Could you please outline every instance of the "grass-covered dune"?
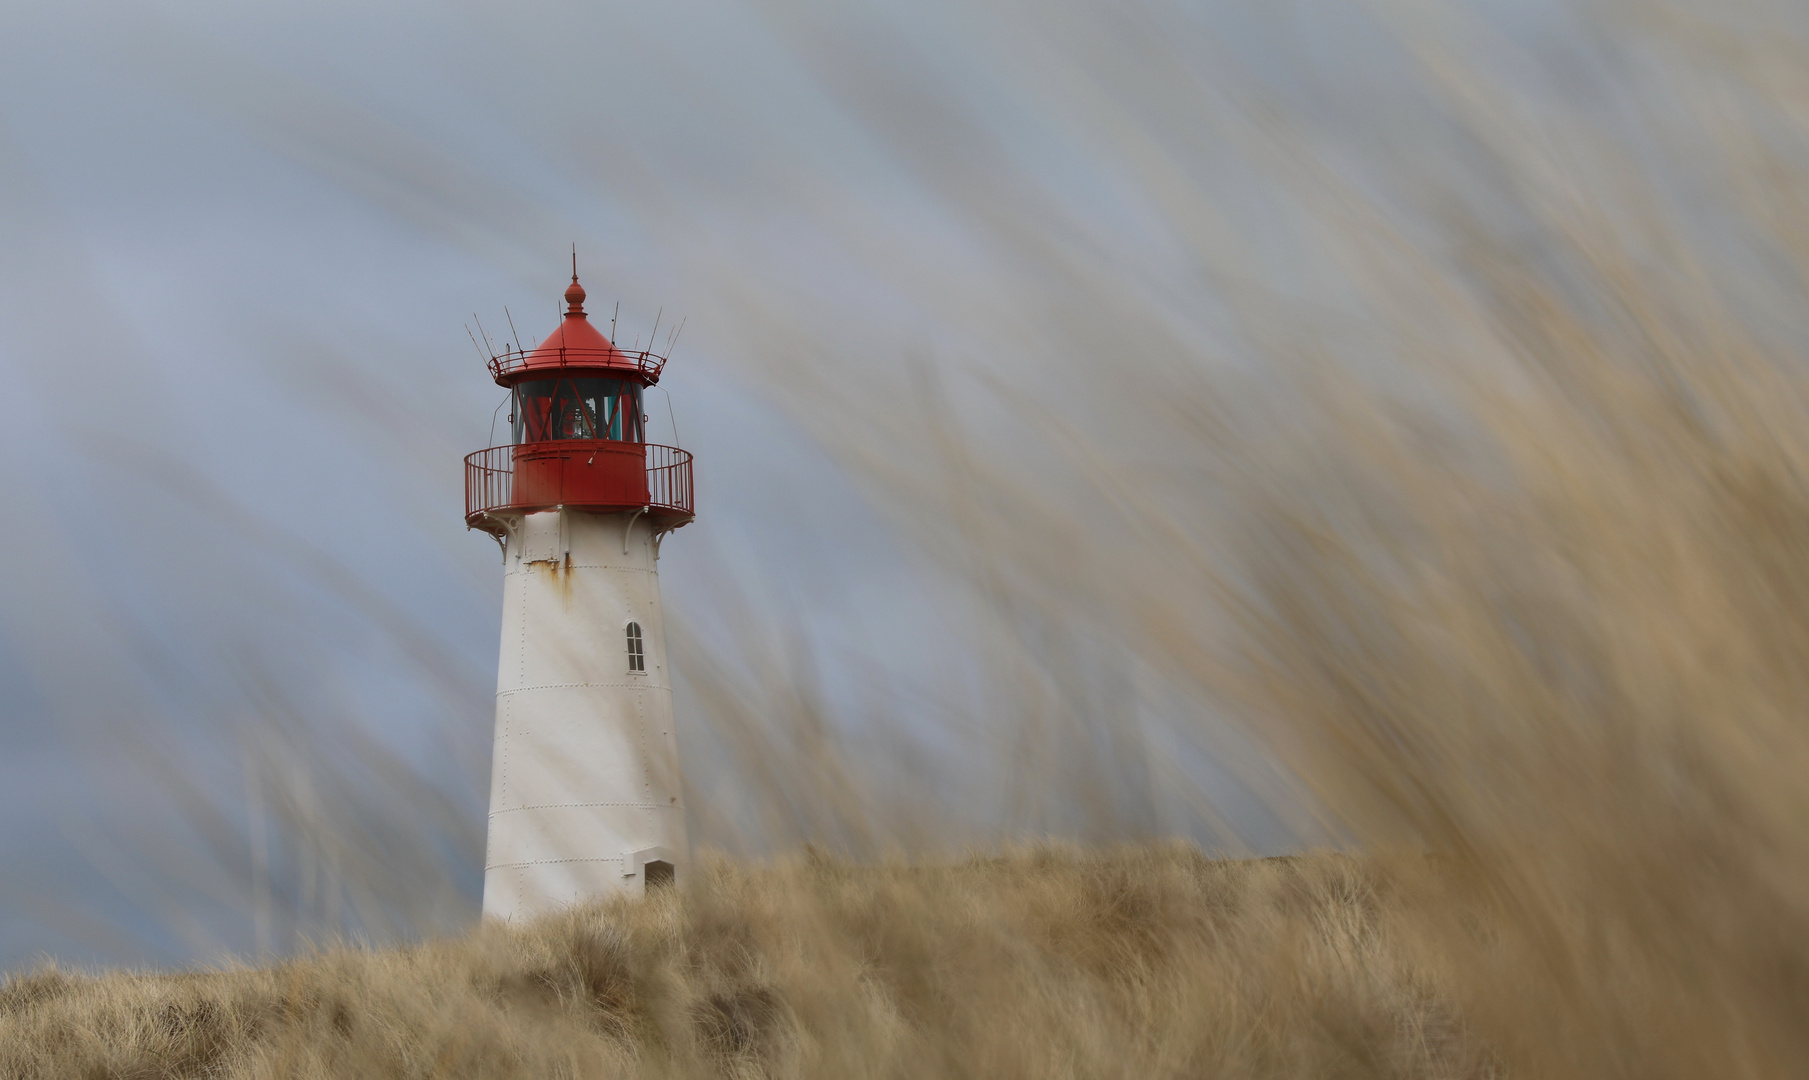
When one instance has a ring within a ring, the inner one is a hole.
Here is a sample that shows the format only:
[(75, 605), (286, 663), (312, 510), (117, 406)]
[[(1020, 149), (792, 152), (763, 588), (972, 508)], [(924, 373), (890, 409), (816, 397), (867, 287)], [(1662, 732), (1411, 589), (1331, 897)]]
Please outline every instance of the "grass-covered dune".
[(465, 937), (388, 950), (335, 947), (273, 965), (171, 974), (81, 975), (49, 968), (14, 977), (0, 989), (0, 1075), (8, 1078), (797, 1076), (802, 1077), (1140, 1077), (1491, 1076), (1490, 1058), (1467, 1038), (1434, 973), (1416, 965), (1387, 875), (1330, 853), (1275, 860), (1216, 861), (1185, 845), (1093, 850), (1041, 847), (941, 864), (856, 865), (817, 856), (757, 867), (716, 858), (683, 891), (580, 909), (520, 929), (486, 926)]

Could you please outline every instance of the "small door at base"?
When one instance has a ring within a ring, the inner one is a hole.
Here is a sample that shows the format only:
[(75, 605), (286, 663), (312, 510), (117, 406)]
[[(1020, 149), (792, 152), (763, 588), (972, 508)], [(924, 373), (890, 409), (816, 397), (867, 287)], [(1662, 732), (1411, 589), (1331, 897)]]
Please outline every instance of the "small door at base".
[(651, 861), (643, 865), (644, 889), (648, 891), (672, 886), (675, 882), (675, 869), (673, 865), (664, 861)]

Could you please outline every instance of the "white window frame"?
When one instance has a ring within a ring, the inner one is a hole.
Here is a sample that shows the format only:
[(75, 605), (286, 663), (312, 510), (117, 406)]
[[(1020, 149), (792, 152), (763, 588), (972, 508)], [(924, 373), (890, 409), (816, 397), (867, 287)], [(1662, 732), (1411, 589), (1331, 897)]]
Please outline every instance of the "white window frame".
[(635, 675), (646, 675), (647, 671), (645, 646), (646, 634), (637, 620), (629, 620), (624, 626), (628, 658), (628, 673)]

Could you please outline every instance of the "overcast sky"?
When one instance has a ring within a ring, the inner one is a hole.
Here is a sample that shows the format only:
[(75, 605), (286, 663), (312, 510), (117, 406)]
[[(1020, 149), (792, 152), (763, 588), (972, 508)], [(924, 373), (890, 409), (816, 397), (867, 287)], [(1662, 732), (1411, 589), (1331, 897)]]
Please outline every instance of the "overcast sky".
[[(183, 962), (289, 944), (300, 931), (405, 934), (454, 928), (473, 917), (479, 886), (501, 572), (494, 544), (463, 526), (460, 457), (488, 445), (500, 397), (467, 333), (535, 342), (552, 328), (574, 242), (592, 313), (619, 314), (624, 343), (685, 320), (649, 435), (696, 452), (699, 520), (664, 545), (661, 582), (676, 618), (702, 646), (731, 649), (736, 605), (752, 605), (813, 649), (812, 679), (851, 718), (878, 686), (898, 700), (954, 700), (976, 672), (947, 628), (968, 616), (956, 578), (934, 572), (870, 473), (840, 452), (899, 418), (911, 371), (939, 371), (965, 424), (1000, 425), (998, 379), (1057, 396), (1090, 378), (1134, 378), (1139, 347), (1184, 352), (1228, 378), (1247, 378), (1207, 287), (1230, 267), (1248, 287), (1335, 307), (1340, 299), (1237, 133), (1266, 108), (1308, 123), (1312, 143), (1358, 187), (1379, 159), (1462, 167), (1435, 138), (1392, 34), (1355, 4), (812, 4), (720, 2), (649, 4), (12, 4), (0, 16), (0, 503), (8, 511), (0, 615), (0, 970), (45, 954), (96, 962)], [(1496, 32), (1574, 50), (1561, 5), (1479, 5)], [(734, 761), (709, 761), (697, 700), (680, 695), (693, 783), (726, 783)], [(340, 838), (310, 855), (271, 840), (285, 812)], [(1570, 96), (1598, 95), (1599, 64), (1581, 59), (1562, 69)], [(1138, 829), (1187, 832), (1154, 809)]]

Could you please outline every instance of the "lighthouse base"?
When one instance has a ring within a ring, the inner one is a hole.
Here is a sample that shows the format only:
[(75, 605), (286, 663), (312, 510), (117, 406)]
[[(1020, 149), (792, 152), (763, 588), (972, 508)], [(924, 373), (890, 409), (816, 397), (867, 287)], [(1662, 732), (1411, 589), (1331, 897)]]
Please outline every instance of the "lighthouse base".
[[(517, 922), (625, 892), (639, 896), (676, 883), (684, 858), (674, 849), (655, 847), (609, 855), (546, 860), (486, 867), (483, 911), (485, 916)], [(600, 836), (621, 835), (608, 821), (587, 822)]]

